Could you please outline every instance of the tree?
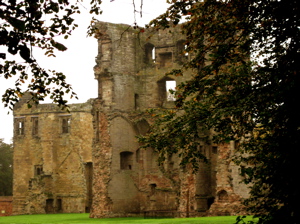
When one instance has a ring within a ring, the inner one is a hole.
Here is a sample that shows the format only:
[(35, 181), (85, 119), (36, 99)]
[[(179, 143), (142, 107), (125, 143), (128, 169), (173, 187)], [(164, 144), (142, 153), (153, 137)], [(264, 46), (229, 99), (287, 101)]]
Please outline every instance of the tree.
[[(298, 199), (299, 193), (295, 177), (300, 145), (300, 119), (297, 110), (300, 82), (299, 73), (299, 46), (300, 40), (299, 7), (296, 0), (226, 0), (222, 1), (214, 0), (199, 1), (195, 0), (170, 1), (171, 5), (166, 13), (151, 22), (150, 26), (159, 30), (178, 25), (182, 27), (182, 32), (186, 33), (186, 52), (193, 56), (193, 59), (185, 64), (183, 69), (170, 72), (174, 75), (184, 75), (184, 70), (188, 69), (194, 72), (193, 78), (189, 81), (180, 84), (175, 92), (177, 109), (157, 114), (158, 119), (147, 136), (139, 137), (140, 142), (144, 143), (144, 147), (152, 147), (159, 153), (161, 162), (170, 154), (179, 153), (182, 166), (191, 163), (197, 168), (197, 163), (203, 156), (198, 150), (197, 143), (200, 139), (219, 143), (233, 141), (237, 143), (237, 156), (234, 161), (241, 166), (241, 173), (244, 177), (245, 183), (251, 183), (251, 197), (244, 201), (250, 211), (259, 218), (259, 223), (297, 223), (299, 219)], [(213, 134), (213, 138), (199, 134), (209, 130)], [(186, 23), (178, 24), (184, 16)]]
[(13, 157), (12, 146), (11, 144), (7, 144), (2, 140), (4, 139), (0, 139), (0, 155), (1, 153), (0, 162), (0, 196), (10, 196), (12, 195), (12, 191), (13, 171), (13, 166), (12, 168), (13, 162)]
[[(68, 37), (77, 26), (73, 18), (74, 14), (80, 13), (80, 0), (75, 1), (71, 3), (67, 0), (55, 0), (47, 1), (41, 0), (37, 1), (27, 0), (22, 1), (12, 0), (0, 0), (0, 45), (7, 49), (7, 53), (19, 57), (24, 61), (20, 62), (6, 60), (6, 52), (0, 54), (0, 74), (6, 79), (16, 77), (15, 88), (8, 88), (2, 97), (5, 106), (12, 109), (14, 105), (24, 93), (25, 91), (29, 91), (32, 95), (32, 102), (37, 103), (49, 95), (53, 102), (65, 107), (67, 102), (63, 95), (70, 92), (70, 97), (76, 97), (76, 93), (72, 91), (71, 85), (66, 82), (64, 74), (53, 70), (47, 70), (39, 66), (38, 61), (33, 54), (33, 49), (38, 48), (42, 49), (48, 57), (55, 57), (55, 50), (64, 51), (67, 49), (64, 45), (56, 41), (56, 37), (63, 35), (66, 40)], [(97, 14), (101, 13), (99, 7), (101, 0), (92, 0), (90, 3), (91, 7), (90, 14)], [(92, 32), (90, 26), (90, 35)]]

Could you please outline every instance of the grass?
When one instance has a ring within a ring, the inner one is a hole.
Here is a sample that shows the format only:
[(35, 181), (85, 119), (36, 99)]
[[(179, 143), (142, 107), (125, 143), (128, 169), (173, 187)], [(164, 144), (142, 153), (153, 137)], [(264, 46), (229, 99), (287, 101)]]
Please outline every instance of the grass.
[[(234, 224), (237, 216), (227, 216), (209, 217), (187, 218), (181, 218), (159, 219), (144, 219), (143, 217), (127, 218), (115, 218), (95, 219), (89, 218), (89, 213), (81, 213), (79, 214), (49, 214), (27, 215), (10, 216), (4, 217), (0, 217), (0, 224), (34, 224), (39, 223), (50, 224), (54, 223), (65, 224), (73, 224), (71, 223), (84, 224), (94, 223), (103, 224), (129, 224), (133, 223), (138, 224), (146, 224), (150, 223), (161, 224)], [(251, 216), (246, 220), (252, 220)]]

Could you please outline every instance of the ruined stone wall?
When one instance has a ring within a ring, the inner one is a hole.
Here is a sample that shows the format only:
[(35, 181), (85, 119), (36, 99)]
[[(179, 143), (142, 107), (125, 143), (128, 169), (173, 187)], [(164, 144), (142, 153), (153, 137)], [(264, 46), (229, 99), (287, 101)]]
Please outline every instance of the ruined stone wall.
[[(156, 162), (157, 156), (153, 149), (140, 150), (135, 136), (147, 132), (151, 121), (145, 115), (145, 110), (152, 108), (174, 108), (174, 100), (167, 92), (166, 86), (168, 81), (175, 81), (177, 84), (191, 78), (192, 72), (188, 70), (185, 75), (177, 77), (165, 76), (166, 73), (181, 66), (183, 62), (192, 56), (181, 53), (184, 49), (184, 37), (177, 28), (156, 31), (150, 30), (141, 33), (123, 24), (115, 24), (100, 22), (96, 25), (99, 53), (96, 59), (95, 77), (98, 81), (98, 87), (99, 95), (94, 104), (93, 111), (95, 133), (93, 147), (93, 159), (95, 166), (102, 167), (94, 170), (93, 197), (93, 203), (91, 217), (110, 217), (134, 215), (146, 210), (169, 210), (178, 211), (180, 216), (209, 214), (207, 212), (218, 199), (220, 193), (224, 189), (230, 195), (231, 201), (240, 199), (235, 196), (239, 188), (236, 181), (233, 188), (227, 181), (229, 175), (232, 180), (236, 180), (229, 171), (228, 164), (224, 164), (222, 154), (231, 153), (228, 145), (214, 146), (203, 144), (199, 146), (209, 160), (208, 164), (201, 162), (199, 172), (193, 173), (189, 170), (182, 171), (175, 156), (166, 162), (166, 167), (158, 167)], [(237, 171), (233, 174), (237, 176)]]
[[(174, 105), (172, 101), (167, 101), (165, 73), (176, 65), (175, 58), (168, 58), (164, 66), (160, 60), (160, 53), (174, 54), (176, 47), (176, 40), (181, 39), (178, 31), (172, 34), (162, 31), (161, 36), (155, 35), (150, 41), (146, 41), (147, 36), (139, 36), (135, 30), (128, 29), (128, 25), (104, 23), (97, 24), (98, 30), (99, 52), (95, 69), (95, 76), (99, 83), (99, 97), (95, 102), (93, 111), (96, 133), (94, 140), (94, 163), (103, 168), (94, 172), (94, 195), (92, 217), (102, 217), (123, 216), (139, 213), (146, 210), (176, 210), (178, 205), (176, 188), (170, 179), (166, 177), (156, 164), (157, 155), (150, 148), (146, 151), (140, 149), (135, 136), (148, 132), (149, 124), (144, 115), (145, 109), (161, 107), (165, 104)], [(158, 60), (152, 59), (152, 51), (155, 46), (155, 54)], [(168, 79), (175, 80), (174, 76)], [(182, 82), (182, 77), (177, 79)]]
[(239, 168), (232, 160), (235, 153), (235, 146), (233, 141), (228, 144), (223, 144), (218, 147), (218, 153), (216, 171), (216, 177), (217, 183), (215, 196), (215, 200), (210, 209), (208, 214), (213, 216), (224, 215), (246, 215), (245, 207), (241, 205), (242, 198), (247, 198), (249, 195), (249, 191), (248, 186), (242, 183), (242, 179), (239, 173)]
[(19, 103), (14, 110), (14, 171), (13, 194), (13, 214), (20, 214), (51, 213), (65, 212), (63, 213), (78, 212), (84, 212), (90, 207), (91, 201), (91, 178), (85, 174), (92, 175), (87, 169), (91, 169), (92, 157), (92, 139), (93, 133), (91, 109), (92, 109), (92, 102), (70, 105), (70, 113), (60, 110), (56, 105), (46, 104), (35, 106), (29, 109), (23, 98), (23, 102)]
[(201, 162), (199, 171), (194, 174), (188, 166), (184, 171), (180, 168), (178, 159), (175, 154), (159, 167), (156, 160), (158, 156), (153, 149), (142, 150), (135, 136), (147, 133), (152, 121), (144, 112), (151, 108), (174, 108), (174, 97), (167, 92), (169, 82), (180, 83), (191, 78), (192, 71), (187, 71), (183, 76), (173, 77), (164, 75), (173, 69), (180, 68), (183, 62), (190, 59), (191, 55), (183, 54), (185, 36), (176, 28), (156, 31), (150, 30), (140, 33), (126, 25), (100, 22), (96, 25), (98, 42), (98, 55), (96, 59), (95, 77), (98, 81), (98, 98), (83, 104), (70, 104), (70, 113), (60, 111), (56, 105), (48, 104), (26, 108), (27, 95), (14, 108), (15, 131), (14, 136), (14, 199), (13, 206), (14, 214), (22, 214), (68, 212), (89, 212), (91, 207), (90, 216), (94, 218), (138, 215), (142, 212), (152, 210), (177, 211), (179, 216), (239, 214), (240, 198), (247, 196), (247, 189), (239, 185), (238, 169), (231, 161), (231, 157), (234, 153), (234, 147), (228, 144), (220, 145), (208, 145), (199, 141), (199, 149), (208, 159), (208, 163)]

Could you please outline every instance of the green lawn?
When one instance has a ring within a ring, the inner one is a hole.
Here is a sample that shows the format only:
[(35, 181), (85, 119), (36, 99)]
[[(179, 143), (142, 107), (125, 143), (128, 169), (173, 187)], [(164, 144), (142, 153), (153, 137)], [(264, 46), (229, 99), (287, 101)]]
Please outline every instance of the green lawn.
[[(225, 216), (211, 217), (189, 218), (185, 218), (163, 219), (155, 219), (133, 218), (117, 218), (97, 219), (93, 219), (89, 218), (89, 214), (85, 213), (79, 214), (50, 214), (28, 215), (11, 216), (5, 217), (0, 217), (0, 224), (15, 224), (20, 223), (25, 224), (30, 223), (34, 224), (35, 223), (57, 223), (64, 224), (79, 223), (84, 224), (88, 223), (111, 224), (131, 224), (129, 223), (144, 224), (152, 223), (159, 224), (219, 224), (234, 224), (235, 222), (236, 216)], [(247, 220), (251, 220), (250, 216)]]

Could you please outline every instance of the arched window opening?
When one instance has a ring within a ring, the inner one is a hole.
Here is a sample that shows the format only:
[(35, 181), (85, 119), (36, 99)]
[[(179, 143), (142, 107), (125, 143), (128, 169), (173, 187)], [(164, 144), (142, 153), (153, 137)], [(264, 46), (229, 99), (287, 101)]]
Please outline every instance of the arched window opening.
[(34, 168), (34, 174), (37, 175), (42, 175), (43, 173), (43, 166), (41, 165), (35, 165)]
[(127, 152), (121, 152), (120, 155), (120, 168), (123, 170), (130, 170), (132, 169), (133, 161), (133, 153), (131, 152), (125, 151)]
[(228, 201), (228, 194), (225, 190), (221, 190), (218, 194), (218, 198), (220, 202), (224, 202)]
[(53, 204), (54, 200), (52, 199), (46, 199), (46, 202), (45, 211), (47, 214), (52, 213), (54, 213), (54, 208)]
[(157, 185), (155, 184), (150, 184), (150, 191), (151, 189), (150, 194), (153, 195), (155, 194)]

